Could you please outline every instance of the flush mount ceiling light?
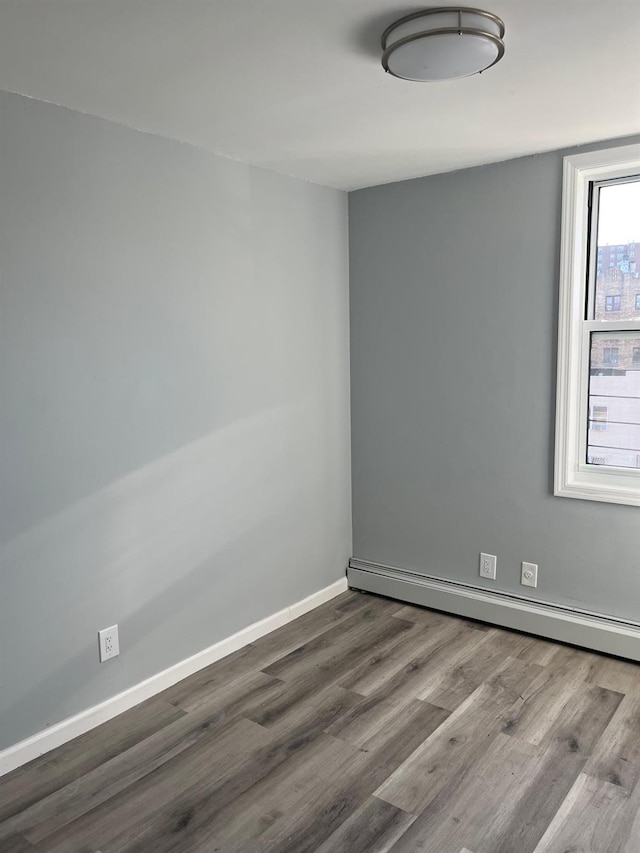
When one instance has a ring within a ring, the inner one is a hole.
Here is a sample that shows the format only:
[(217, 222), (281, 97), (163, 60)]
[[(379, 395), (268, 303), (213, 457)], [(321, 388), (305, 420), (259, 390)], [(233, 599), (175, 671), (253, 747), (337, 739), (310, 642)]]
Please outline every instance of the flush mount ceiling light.
[(405, 16), (388, 27), (382, 35), (382, 64), (386, 71), (399, 78), (414, 81), (438, 81), (455, 79), (480, 73), (498, 62), (504, 54), (504, 22), (498, 17), (481, 9), (458, 7), (438, 7), (427, 9)]

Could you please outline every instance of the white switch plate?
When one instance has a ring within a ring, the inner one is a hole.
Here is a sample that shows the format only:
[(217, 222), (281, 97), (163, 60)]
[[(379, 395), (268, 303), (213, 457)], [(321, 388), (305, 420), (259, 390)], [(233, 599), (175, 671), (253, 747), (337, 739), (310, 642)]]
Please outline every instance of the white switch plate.
[(99, 657), (101, 663), (111, 658), (119, 655), (119, 645), (118, 626), (114, 625), (109, 628), (98, 631), (99, 647)]
[(538, 566), (539, 565), (527, 562), (522, 562), (521, 567), (521, 584), (530, 587), (537, 587), (538, 570)]
[(480, 558), (479, 572), (480, 576), (486, 579), (496, 579), (496, 569), (497, 559), (495, 555), (492, 555), (481, 553)]

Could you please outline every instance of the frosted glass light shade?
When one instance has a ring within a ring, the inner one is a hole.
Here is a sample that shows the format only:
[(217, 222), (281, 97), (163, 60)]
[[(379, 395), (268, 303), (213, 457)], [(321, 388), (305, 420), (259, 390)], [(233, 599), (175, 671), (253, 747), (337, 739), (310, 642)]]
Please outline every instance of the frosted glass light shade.
[(415, 81), (437, 81), (454, 79), (480, 73), (499, 61), (504, 53), (504, 25), (500, 18), (483, 10), (464, 8), (439, 8), (425, 10), (403, 17), (385, 30), (382, 37), (383, 56), (382, 63), (386, 71), (400, 78)]

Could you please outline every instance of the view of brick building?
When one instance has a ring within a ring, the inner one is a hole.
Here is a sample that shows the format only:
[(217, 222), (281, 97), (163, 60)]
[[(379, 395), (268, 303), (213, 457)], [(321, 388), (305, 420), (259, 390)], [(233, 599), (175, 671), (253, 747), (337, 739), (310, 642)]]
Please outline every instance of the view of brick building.
[[(640, 331), (616, 331), (615, 333), (595, 332), (591, 339), (589, 405), (588, 463), (624, 467), (640, 468)], [(640, 276), (636, 262), (636, 251), (640, 257), (640, 241), (598, 247), (594, 319), (599, 320), (640, 320)]]
[(597, 253), (597, 273), (602, 273), (609, 269), (615, 268), (626, 273), (631, 272), (635, 272), (635, 264), (636, 246), (640, 252), (640, 244), (636, 241), (625, 244), (598, 246)]

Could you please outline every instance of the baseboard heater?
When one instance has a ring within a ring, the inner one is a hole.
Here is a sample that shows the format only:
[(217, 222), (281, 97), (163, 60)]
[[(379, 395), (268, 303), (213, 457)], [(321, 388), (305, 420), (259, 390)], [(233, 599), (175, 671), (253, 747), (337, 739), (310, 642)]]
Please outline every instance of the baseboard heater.
[(438, 610), (633, 660), (640, 661), (640, 623), (502, 592), (495, 592), (463, 583), (445, 580), (394, 567), (352, 557), (347, 572), (347, 580), (350, 588), (373, 593)]

